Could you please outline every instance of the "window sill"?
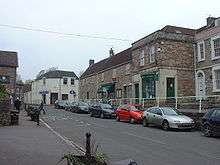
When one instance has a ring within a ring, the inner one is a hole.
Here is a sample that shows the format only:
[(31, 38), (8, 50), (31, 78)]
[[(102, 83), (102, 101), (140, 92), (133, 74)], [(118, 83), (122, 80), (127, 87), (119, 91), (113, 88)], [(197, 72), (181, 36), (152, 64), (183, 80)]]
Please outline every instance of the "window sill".
[(198, 62), (202, 62), (206, 60), (204, 59), (198, 59)]
[(212, 57), (212, 60), (215, 60), (220, 59), (220, 56), (216, 56), (218, 57)]
[(213, 92), (220, 92), (220, 89), (213, 89), (212, 93)]

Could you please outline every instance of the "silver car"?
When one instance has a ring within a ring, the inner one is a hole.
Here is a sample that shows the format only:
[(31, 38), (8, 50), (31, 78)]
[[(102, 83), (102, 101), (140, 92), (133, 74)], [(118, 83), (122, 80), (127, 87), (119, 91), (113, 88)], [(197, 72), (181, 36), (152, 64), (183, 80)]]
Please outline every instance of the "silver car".
[(164, 130), (168, 130), (169, 128), (184, 129), (190, 129), (194, 128), (194, 122), (190, 117), (183, 115), (175, 109), (170, 107), (151, 107), (153, 108), (149, 108), (144, 112), (143, 117), (143, 126), (145, 127), (149, 125), (150, 124), (161, 126)]

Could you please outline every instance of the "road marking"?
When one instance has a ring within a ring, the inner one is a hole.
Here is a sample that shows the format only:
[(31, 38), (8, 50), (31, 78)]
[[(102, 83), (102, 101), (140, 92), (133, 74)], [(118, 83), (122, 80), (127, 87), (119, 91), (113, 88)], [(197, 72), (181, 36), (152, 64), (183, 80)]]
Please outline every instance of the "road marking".
[(61, 139), (68, 145), (76, 149), (78, 149), (78, 151), (79, 151), (83, 154), (85, 154), (86, 150), (85, 152), (85, 149), (80, 146), (67, 138), (68, 137), (63, 136), (57, 132), (43, 120), (41, 119), (39, 120), (50, 130)]
[(167, 144), (161, 141), (155, 140), (151, 138), (139, 136), (131, 133), (125, 132), (121, 132), (124, 134), (125, 134), (136, 137), (141, 139), (148, 140), (152, 142), (164, 145), (165, 145)]

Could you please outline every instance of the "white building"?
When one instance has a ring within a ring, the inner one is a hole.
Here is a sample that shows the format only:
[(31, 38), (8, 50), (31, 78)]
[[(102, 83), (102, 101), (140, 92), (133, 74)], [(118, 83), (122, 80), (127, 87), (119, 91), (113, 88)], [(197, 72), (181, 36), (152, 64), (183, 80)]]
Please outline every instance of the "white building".
[(36, 80), (32, 82), (31, 87), (31, 92), (28, 93), (27, 97), (32, 97), (30, 98), (26, 98), (27, 101), (28, 99), (28, 103), (38, 104), (39, 103), (40, 103), (42, 99), (44, 103), (50, 105), (48, 104), (53, 104), (57, 100), (65, 100), (74, 101), (78, 99), (78, 93), (79, 79), (74, 72), (57, 70), (52, 70), (54, 71), (49, 71), (39, 76), (38, 76)]

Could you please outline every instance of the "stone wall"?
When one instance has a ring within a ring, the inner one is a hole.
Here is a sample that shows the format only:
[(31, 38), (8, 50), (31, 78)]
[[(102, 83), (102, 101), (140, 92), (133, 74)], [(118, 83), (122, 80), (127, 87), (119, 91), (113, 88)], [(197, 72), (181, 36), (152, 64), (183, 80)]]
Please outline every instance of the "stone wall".
[(11, 121), (10, 112), (8, 111), (0, 111), (0, 126), (9, 126)]

